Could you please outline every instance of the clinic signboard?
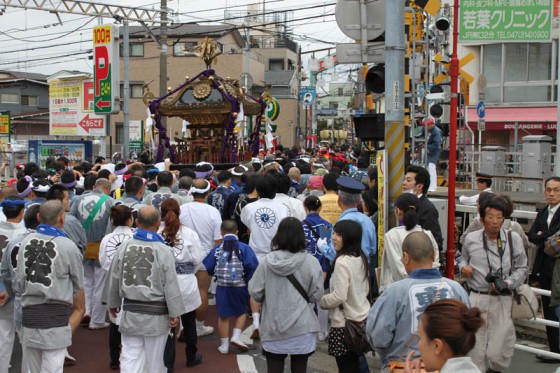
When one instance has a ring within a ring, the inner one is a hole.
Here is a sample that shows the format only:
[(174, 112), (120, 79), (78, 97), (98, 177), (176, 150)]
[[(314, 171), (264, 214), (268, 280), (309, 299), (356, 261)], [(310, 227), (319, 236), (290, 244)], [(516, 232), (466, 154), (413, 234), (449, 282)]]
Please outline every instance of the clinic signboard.
[(120, 112), (120, 106), (118, 103), (120, 93), (119, 82), (119, 32), (117, 27), (113, 24), (94, 26), (93, 33), (94, 57), (94, 111), (98, 114), (113, 114)]
[(497, 0), (462, 0), (460, 5), (459, 32), (459, 40), (463, 43), (491, 42), (495, 43), (510, 42), (542, 42), (551, 41), (551, 29), (553, 14), (553, 0), (519, 0), (515, 1)]

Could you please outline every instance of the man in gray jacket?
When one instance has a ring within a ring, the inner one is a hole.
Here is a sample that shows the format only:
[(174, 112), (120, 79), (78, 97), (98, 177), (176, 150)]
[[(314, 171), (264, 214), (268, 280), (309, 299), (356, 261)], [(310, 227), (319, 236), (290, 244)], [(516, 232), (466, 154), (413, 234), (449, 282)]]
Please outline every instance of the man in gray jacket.
[(403, 262), (408, 273), (408, 277), (392, 284), (384, 291), (374, 304), (369, 313), (366, 326), (366, 333), (373, 348), (380, 354), (382, 367), (381, 373), (391, 372), (396, 366), (404, 367), (404, 362), (408, 354), (414, 350), (415, 358), (419, 358), (418, 341), (415, 336), (420, 318), (425, 308), (436, 300), (453, 298), (469, 304), (469, 299), (466, 292), (459, 283), (442, 277), (438, 269), (433, 267), (434, 251), (432, 242), (427, 234), (423, 232), (413, 232), (407, 236), (403, 242)]
[[(118, 251), (112, 263), (103, 298), (113, 316), (122, 311), (122, 317), (119, 329), (122, 335), (121, 372), (144, 372), (146, 367), (149, 373), (163, 373), (167, 371), (164, 365), (163, 356), (169, 328), (175, 328), (178, 324), (180, 315), (186, 313), (175, 270), (175, 262), (172, 251), (157, 232), (161, 221), (158, 210), (151, 205), (140, 210), (137, 220), (138, 227), (131, 240), (127, 241)], [(203, 357), (197, 354), (196, 360), (199, 364)], [(197, 365), (190, 362), (190, 366)]]
[(506, 230), (502, 228), (507, 208), (503, 200), (495, 198), (485, 201), (480, 207), (480, 220), (485, 228), (469, 233), (466, 237), (462, 252), (462, 258), (460, 264), (461, 274), (467, 278), (471, 303), (485, 311), (482, 316), (486, 324), (476, 332), (476, 343), (470, 355), (481, 371), (494, 372), (501, 372), (507, 370), (513, 357), (516, 335), (511, 313), (513, 299), (511, 292), (524, 283), (528, 273), (527, 258), (521, 237), (515, 232)]
[(109, 197), (111, 190), (111, 181), (100, 177), (95, 183), (94, 189), (89, 193), (76, 196), (71, 205), (71, 215), (75, 216), (83, 226), (87, 237), (88, 242), (84, 254), (84, 285), (86, 300), (86, 315), (85, 319), (90, 318), (89, 325), (89, 329), (97, 329), (109, 327), (109, 323), (105, 322), (106, 316), (106, 308), (101, 303), (101, 296), (106, 273), (101, 267), (99, 263), (99, 246), (101, 241), (105, 235), (107, 226), (109, 221), (110, 210), (114, 203), (113, 198)]

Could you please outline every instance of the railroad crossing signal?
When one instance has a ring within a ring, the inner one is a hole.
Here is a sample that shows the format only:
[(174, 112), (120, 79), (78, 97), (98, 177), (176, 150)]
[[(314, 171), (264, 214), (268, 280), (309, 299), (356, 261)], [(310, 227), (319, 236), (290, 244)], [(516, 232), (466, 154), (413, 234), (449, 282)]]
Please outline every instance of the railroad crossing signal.
[[(476, 58), (473, 53), (470, 53), (465, 56), (459, 60), (459, 75), (462, 76), (470, 85), (474, 81), (474, 77), (466, 72), (461, 68)], [(449, 71), (450, 66), (449, 62), (443, 62), (443, 57), (439, 52), (434, 58), (434, 60), (442, 65)], [(446, 80), (450, 75), (447, 73), (442, 73), (434, 78), (434, 83), (439, 84)]]

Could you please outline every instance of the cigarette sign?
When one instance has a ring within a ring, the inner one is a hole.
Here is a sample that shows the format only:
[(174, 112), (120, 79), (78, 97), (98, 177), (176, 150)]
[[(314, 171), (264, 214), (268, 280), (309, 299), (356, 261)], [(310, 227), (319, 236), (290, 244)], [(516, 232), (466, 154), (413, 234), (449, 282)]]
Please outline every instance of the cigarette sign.
[(114, 25), (104, 25), (94, 27), (93, 32), (94, 56), (94, 112), (107, 114), (120, 112), (120, 106), (118, 105), (119, 93), (119, 57), (118, 34), (118, 28)]

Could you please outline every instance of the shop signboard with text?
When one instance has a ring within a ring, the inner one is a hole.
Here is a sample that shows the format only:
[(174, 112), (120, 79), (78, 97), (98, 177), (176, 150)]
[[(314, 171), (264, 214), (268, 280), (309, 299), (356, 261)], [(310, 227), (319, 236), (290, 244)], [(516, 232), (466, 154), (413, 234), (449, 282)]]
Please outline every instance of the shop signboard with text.
[(117, 113), (121, 110), (118, 101), (120, 95), (119, 80), (119, 32), (117, 26), (111, 24), (94, 27), (93, 32), (94, 58), (94, 112), (100, 114), (108, 114)]
[(518, 0), (514, 1), (494, 0), (462, 0), (460, 5), (459, 32), (459, 40), (463, 43), (491, 42), (495, 43), (508, 42), (542, 42), (551, 41), (551, 30), (553, 15), (553, 0)]
[(50, 135), (79, 136), (105, 136), (105, 116), (96, 115), (93, 111), (93, 80), (80, 78), (73, 78), (69, 79), (58, 79), (49, 81), (49, 101)]

